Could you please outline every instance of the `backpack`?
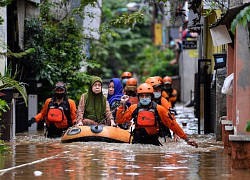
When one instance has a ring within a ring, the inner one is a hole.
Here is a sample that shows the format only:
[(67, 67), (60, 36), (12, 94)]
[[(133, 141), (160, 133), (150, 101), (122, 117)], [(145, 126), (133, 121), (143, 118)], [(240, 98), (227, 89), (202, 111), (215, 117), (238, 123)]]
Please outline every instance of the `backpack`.
[(52, 98), (48, 105), (47, 118), (48, 121), (53, 123), (54, 122), (63, 122), (65, 119), (66, 118), (68, 126), (69, 127), (73, 126), (72, 121), (70, 114), (70, 105), (68, 101), (68, 99), (64, 99), (62, 103), (58, 106), (55, 106), (54, 103), (54, 99)]
[[(152, 101), (153, 105), (153, 106), (146, 111), (149, 111), (154, 113), (154, 120), (155, 118), (154, 126), (157, 126), (157, 122), (159, 126), (159, 135), (160, 137), (164, 137), (166, 143), (166, 136), (170, 137), (171, 139), (171, 133), (169, 129), (170, 128), (168, 128), (162, 123), (157, 110), (157, 103), (153, 102)], [(133, 111), (132, 116), (136, 127), (137, 126), (138, 128), (138, 121), (137, 123), (138, 118), (138, 114), (140, 109), (141, 109), (141, 105), (142, 104), (138, 103), (137, 108)], [(173, 120), (173, 119), (171, 115), (169, 116), (171, 120)], [(167, 114), (169, 115), (169, 113)]]
[[(141, 103), (138, 103), (137, 108), (133, 111), (132, 116), (136, 127), (137, 126), (153, 126), (157, 126), (157, 121), (159, 121), (158, 114), (156, 107), (157, 104), (154, 102), (153, 101), (153, 106), (148, 109), (145, 112), (145, 110), (141, 108)], [(138, 115), (140, 115), (139, 118), (139, 121), (138, 119)], [(147, 116), (146, 118), (144, 117)], [(144, 123), (145, 125), (142, 124)], [(141, 115), (139, 114), (143, 114)], [(146, 122), (143, 122), (144, 121)]]

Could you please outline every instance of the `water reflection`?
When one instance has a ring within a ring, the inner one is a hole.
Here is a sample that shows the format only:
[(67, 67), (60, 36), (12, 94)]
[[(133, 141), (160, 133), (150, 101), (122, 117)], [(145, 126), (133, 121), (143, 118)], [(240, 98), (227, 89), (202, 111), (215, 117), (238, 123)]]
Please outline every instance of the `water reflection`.
[(244, 180), (250, 176), (249, 170), (235, 171), (231, 169), (231, 160), (223, 152), (223, 146), (221, 142), (215, 142), (212, 135), (193, 136), (197, 140), (200, 146), (198, 149), (186, 145), (185, 141), (173, 142), (163, 142), (164, 146), (160, 147), (149, 145), (137, 145), (97, 142), (81, 142), (66, 144), (62, 144), (59, 139), (52, 140), (43, 138), (40, 133), (34, 135), (30, 134), (21, 134), (12, 144), (13, 153), (0, 158), (1, 174), (0, 179), (73, 179), (151, 179), (221, 179), (233, 179), (239, 177)]
[[(177, 121), (182, 127), (186, 133), (191, 135), (199, 144), (199, 148), (188, 146), (182, 139), (178, 142), (173, 142), (169, 140), (165, 142), (161, 139), (163, 146), (160, 147), (151, 145), (137, 145), (96, 142), (82, 142), (62, 144), (59, 139), (47, 139), (43, 137), (43, 132), (22, 133), (18, 135), (16, 140), (10, 143), (11, 148), (13, 153), (0, 157), (0, 179), (12, 180), (13, 179), (60, 179), (74, 180), (91, 179), (163, 179), (171, 179), (175, 180), (184, 179), (198, 180), (202, 179), (249, 179), (250, 175), (250, 170), (235, 170), (231, 169), (231, 159), (223, 153), (223, 146), (222, 142), (216, 142), (213, 135), (197, 135), (197, 120), (193, 115), (193, 108), (177, 107)], [(182, 126), (182, 122), (188, 118), (188, 122), (186, 126)]]

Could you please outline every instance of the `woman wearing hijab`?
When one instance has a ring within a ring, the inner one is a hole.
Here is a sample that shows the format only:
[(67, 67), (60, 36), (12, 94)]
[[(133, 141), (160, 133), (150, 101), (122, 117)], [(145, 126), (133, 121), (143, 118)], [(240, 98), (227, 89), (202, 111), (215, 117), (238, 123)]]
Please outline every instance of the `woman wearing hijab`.
[(103, 95), (102, 90), (102, 81), (101, 77), (93, 76), (90, 83), (89, 89), (87, 93), (82, 94), (81, 99), (80, 98), (77, 114), (77, 125), (82, 126), (80, 125), (102, 124), (114, 126), (115, 125), (113, 116), (112, 115), (109, 104), (105, 96)]
[(115, 120), (116, 118), (116, 112), (115, 110), (120, 104), (121, 97), (123, 96), (122, 90), (123, 92), (123, 87), (121, 82), (119, 78), (113, 78), (109, 81), (108, 88), (108, 94), (107, 98), (111, 109), (112, 112), (113, 110), (113, 116)]
[[(117, 108), (120, 104), (121, 98), (123, 95), (123, 86), (119, 78), (113, 78), (109, 81), (108, 88), (108, 97), (107, 97), (109, 104), (111, 108), (112, 113), (114, 118), (115, 121), (116, 119), (116, 114)], [(118, 124), (119, 127), (123, 129), (128, 129), (129, 123), (124, 123), (126, 124)], [(131, 104), (129, 102), (126, 105), (128, 108)]]

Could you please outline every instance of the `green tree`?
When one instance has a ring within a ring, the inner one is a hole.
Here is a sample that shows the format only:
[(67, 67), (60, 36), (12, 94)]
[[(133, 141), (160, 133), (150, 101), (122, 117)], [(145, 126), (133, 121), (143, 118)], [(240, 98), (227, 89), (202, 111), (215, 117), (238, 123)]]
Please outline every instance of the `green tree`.
[(172, 50), (165, 48), (167, 49), (160, 49), (157, 47), (153, 45), (148, 45), (140, 52), (136, 58), (136, 62), (138, 63), (139, 70), (139, 74), (143, 77), (141, 78), (143, 82), (149, 77), (156, 76), (158, 76), (165, 77), (166, 75), (171, 76), (178, 74), (176, 73), (177, 69), (178, 69), (177, 65), (173, 66), (169, 65), (170, 60), (172, 60), (174, 56)]
[(235, 32), (237, 24), (241, 24), (245, 27), (247, 26), (250, 21), (250, 6), (248, 6), (246, 7), (238, 13), (234, 20), (232, 21), (231, 26), (231, 30), (235, 35)]
[(166, 75), (166, 70), (168, 70), (169, 75), (175, 74), (176, 68), (169, 65), (169, 62), (173, 54), (169, 49), (163, 50), (153, 44), (152, 39), (152, 34), (151, 29), (153, 17), (152, 16), (152, 6), (149, 4), (141, 8), (134, 12), (129, 12), (126, 8), (127, 1), (112, 1), (110, 0), (103, 3), (102, 10), (102, 22), (101, 31), (102, 35), (100, 41), (93, 41), (92, 44), (91, 55), (97, 62), (101, 64), (101, 68), (92, 70), (93, 73), (98, 72), (106, 78), (116, 77), (120, 77), (122, 71), (128, 71), (135, 72), (137, 75), (142, 76), (142, 80), (147, 76), (159, 75), (164, 76)]
[(122, 71), (135, 71), (137, 70), (135, 59), (138, 53), (142, 50), (145, 44), (151, 44), (151, 35), (150, 28), (151, 16), (145, 13), (143, 18), (143, 11), (137, 12), (128, 12), (126, 8), (128, 1), (124, 1), (120, 0), (116, 1), (109, 0), (104, 3), (103, 2), (102, 11), (101, 40), (97, 41), (92, 41), (91, 55), (100, 65), (101, 63), (101, 68), (96, 68), (90, 71), (90, 73), (94, 73), (98, 72), (106, 78), (116, 77), (120, 77)]
[(86, 66), (94, 67), (99, 66), (95, 63), (86, 59), (83, 53), (83, 41), (82, 28), (78, 26), (77, 22), (76, 22), (74, 13), (70, 13), (61, 20), (60, 21), (56, 20), (55, 16), (52, 12), (52, 8), (56, 8), (56, 6), (67, 6), (67, 4), (59, 4), (51, 3), (47, 0), (41, 4), (40, 9), (41, 12), (39, 17), (27, 21), (25, 27), (25, 48), (27, 49), (33, 47), (36, 49), (36, 53), (25, 57), (26, 68), (31, 70), (27, 71), (29, 77), (35, 77), (36, 81), (43, 81), (43, 94), (45, 97), (51, 96), (51, 91), (54, 84), (59, 81), (67, 82), (68, 93), (71, 98), (75, 100), (78, 100), (80, 96), (85, 90), (86, 83), (88, 82), (88, 75), (84, 72), (80, 72), (80, 68), (84, 62)]

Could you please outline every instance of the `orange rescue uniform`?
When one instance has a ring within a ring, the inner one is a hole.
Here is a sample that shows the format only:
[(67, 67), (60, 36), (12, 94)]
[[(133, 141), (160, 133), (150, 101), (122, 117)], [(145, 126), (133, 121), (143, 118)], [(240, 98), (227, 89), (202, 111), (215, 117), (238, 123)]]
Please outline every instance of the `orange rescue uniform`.
[[(45, 102), (45, 103), (42, 109), (39, 114), (38, 113), (35, 117), (37, 123), (38, 122), (46, 118), (47, 116), (48, 110), (48, 106), (52, 99), (53, 98), (48, 98)], [(70, 115), (72, 122), (72, 124), (75, 124), (76, 120), (76, 105), (74, 101), (70, 99), (68, 99), (69, 104), (70, 108)], [(67, 120), (65, 120), (61, 122), (56, 122), (54, 123), (57, 128), (59, 129), (63, 129), (68, 128), (68, 124)], [(46, 121), (46, 124), (49, 125), (49, 122)]]
[(162, 105), (165, 109), (169, 110), (167, 109), (172, 108), (172, 106), (170, 102), (163, 97), (161, 97), (161, 107)]
[(139, 103), (139, 101), (137, 97), (130, 96), (129, 98), (129, 102), (132, 104), (130, 105), (137, 104)]
[[(164, 107), (160, 105), (156, 105), (156, 108), (159, 115), (159, 117), (162, 123), (170, 129), (181, 138), (186, 140), (187, 136), (180, 126), (178, 124), (176, 121), (171, 120), (169, 116), (168, 117), (168, 112)], [(132, 117), (133, 111), (137, 108), (137, 104), (133, 104), (135, 105), (131, 105), (123, 114), (123, 107), (120, 106), (117, 110), (116, 117), (116, 122), (120, 124), (128, 122), (134, 117)], [(154, 126), (150, 127), (144, 127), (148, 134), (150, 135), (157, 134), (159, 130), (159, 127), (157, 126)], [(137, 126), (136, 128), (138, 128)]]
[(177, 101), (177, 90), (175, 89), (173, 89), (171, 97), (169, 97), (168, 93), (165, 91), (162, 92), (162, 97), (167, 98), (165, 99), (169, 99), (169, 102), (174, 103)]

